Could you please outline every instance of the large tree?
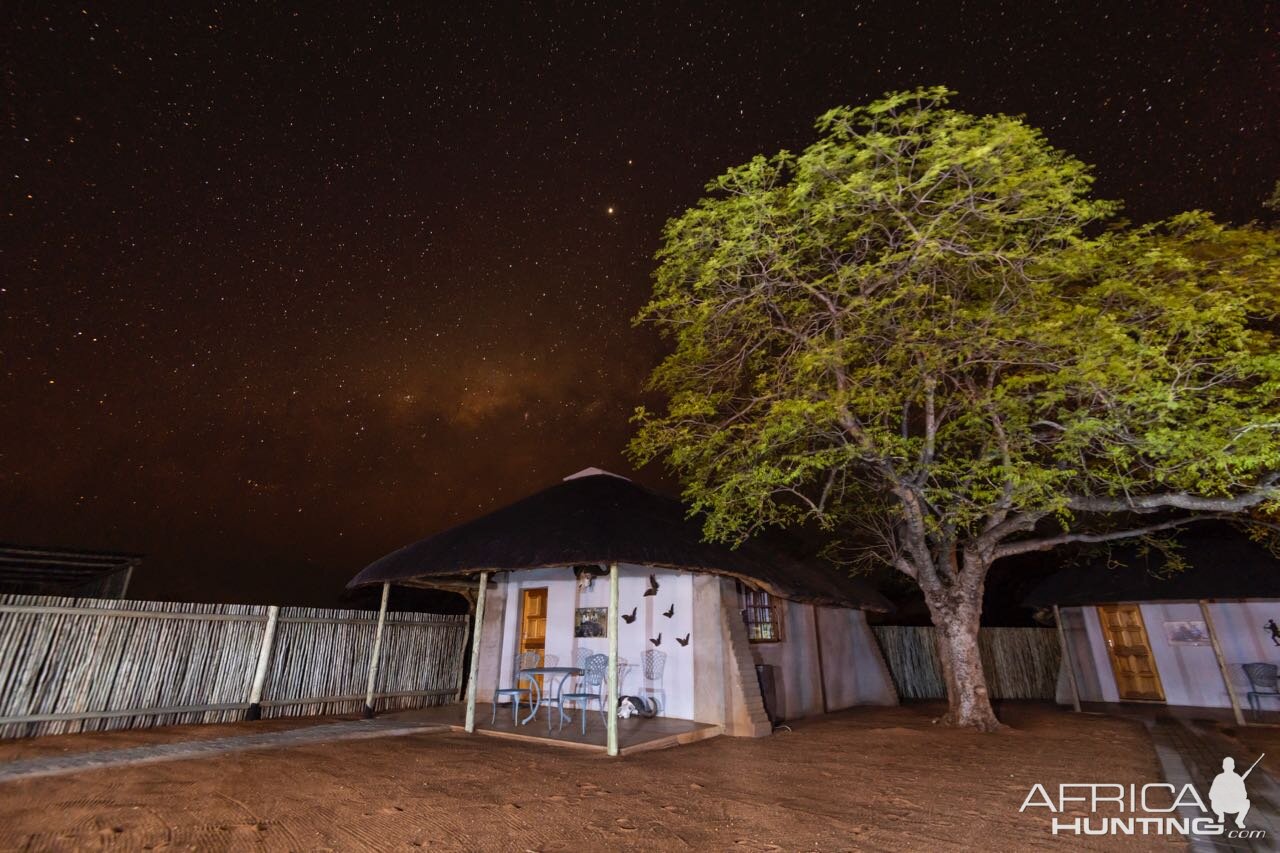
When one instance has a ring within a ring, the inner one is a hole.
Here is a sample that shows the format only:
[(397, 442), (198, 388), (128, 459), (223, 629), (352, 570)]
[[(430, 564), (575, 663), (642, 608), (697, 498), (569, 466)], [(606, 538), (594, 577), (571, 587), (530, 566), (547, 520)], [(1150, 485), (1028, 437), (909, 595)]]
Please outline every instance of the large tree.
[(1090, 170), (1015, 116), (976, 116), (947, 107), (950, 92), (940, 88), (893, 94), (862, 108), (836, 108), (817, 120), (820, 138), (800, 155), (759, 156), (712, 181), (701, 204), (666, 224), (652, 298), (637, 320), (655, 322), (675, 344), (650, 381), (669, 399), (663, 412), (640, 410), (631, 452), (642, 463), (661, 457), (680, 477), (693, 510), (705, 514), (707, 536), (733, 542), (764, 526), (816, 521), (829, 529), (844, 558), (888, 564), (918, 583), (937, 629), (952, 723), (987, 730), (996, 728), (976, 643), (985, 579), (995, 559), (1067, 544), (1156, 534), (1193, 520), (1261, 509), (1276, 500), (1280, 466), (1280, 368), (1275, 320), (1280, 302), (1280, 240), (1263, 228), (1225, 228), (1199, 212), (1144, 227), (1103, 227), (1119, 206), (1092, 197)]

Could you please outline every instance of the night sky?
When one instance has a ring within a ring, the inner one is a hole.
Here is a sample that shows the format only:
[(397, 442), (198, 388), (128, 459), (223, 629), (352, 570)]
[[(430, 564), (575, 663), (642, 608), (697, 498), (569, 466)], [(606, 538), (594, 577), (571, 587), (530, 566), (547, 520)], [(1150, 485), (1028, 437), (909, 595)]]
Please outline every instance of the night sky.
[[(148, 555), (132, 589), (138, 597), (332, 604), (355, 571), (388, 551), (593, 465), (632, 475), (622, 453), (644, 379), (662, 351), (656, 335), (629, 322), (646, 297), (662, 222), (697, 201), (707, 180), (756, 153), (800, 148), (813, 139), (812, 119), (832, 105), (864, 103), (888, 90), (943, 84), (959, 90), (962, 109), (1023, 113), (1056, 143), (1097, 166), (1099, 194), (1127, 200), (1126, 215), (1139, 222), (1199, 206), (1235, 222), (1255, 219), (1280, 172), (1280, 5), (1264, 3), (946, 3), (741, 4), (601, 7), (566, 2), (373, 12), (355, 5), (197, 9), (186, 4), (101, 4), (6, 3), (0, 15), (0, 171), (0, 541), (125, 550)], [(673, 491), (656, 469), (638, 479)]]

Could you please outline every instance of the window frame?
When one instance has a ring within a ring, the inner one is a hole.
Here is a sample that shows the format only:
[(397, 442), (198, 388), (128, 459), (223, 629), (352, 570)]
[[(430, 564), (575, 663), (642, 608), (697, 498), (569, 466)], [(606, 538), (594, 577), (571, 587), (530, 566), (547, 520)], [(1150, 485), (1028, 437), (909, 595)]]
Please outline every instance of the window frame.
[[(764, 591), (752, 588), (739, 581), (738, 586), (741, 613), (749, 644), (766, 644), (779, 643), (785, 640), (784, 624), (781, 605), (775, 597)], [(767, 619), (758, 618), (766, 614)]]

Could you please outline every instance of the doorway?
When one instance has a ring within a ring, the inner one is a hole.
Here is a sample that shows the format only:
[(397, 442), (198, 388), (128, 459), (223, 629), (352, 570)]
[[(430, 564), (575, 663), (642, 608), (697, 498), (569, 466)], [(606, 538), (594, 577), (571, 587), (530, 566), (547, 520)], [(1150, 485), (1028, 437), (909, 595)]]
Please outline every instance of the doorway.
[[(545, 654), (548, 590), (546, 587), (522, 590), (519, 647), (519, 653), (538, 652), (542, 665), (545, 665)], [(539, 688), (543, 687), (542, 678), (538, 675)]]
[(1142, 701), (1165, 702), (1165, 697), (1139, 605), (1135, 604), (1117, 604), (1097, 607), (1120, 699), (1126, 701)]

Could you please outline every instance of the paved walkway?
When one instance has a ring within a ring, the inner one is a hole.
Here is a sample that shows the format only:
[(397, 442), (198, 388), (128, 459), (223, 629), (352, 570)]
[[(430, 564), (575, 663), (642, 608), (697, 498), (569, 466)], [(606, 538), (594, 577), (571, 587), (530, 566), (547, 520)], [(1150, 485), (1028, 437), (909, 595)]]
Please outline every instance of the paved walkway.
[(174, 742), (127, 748), (76, 753), (0, 763), (0, 783), (7, 781), (72, 773), (121, 766), (207, 757), (232, 752), (297, 746), (318, 743), (449, 731), (449, 726), (376, 719), (337, 722), (275, 732), (269, 732), (203, 740)]
[[(1236, 772), (1243, 774), (1259, 755), (1247, 753), (1241, 743), (1225, 736), (1210, 725), (1190, 719), (1161, 715), (1143, 720), (1151, 734), (1165, 780), (1179, 788), (1190, 782), (1206, 801), (1213, 778), (1221, 772), (1223, 759), (1229, 756), (1235, 759)], [(1280, 787), (1259, 765), (1248, 777), (1246, 784), (1251, 806), (1246, 818), (1246, 830), (1264, 830), (1268, 835), (1257, 839), (1233, 839), (1222, 836), (1192, 836), (1188, 840), (1193, 853), (1217, 853), (1221, 851), (1272, 851), (1280, 848)], [(1179, 808), (1180, 817), (1198, 818), (1205, 817), (1195, 805)], [(1234, 827), (1233, 814), (1226, 816), (1228, 829)]]

